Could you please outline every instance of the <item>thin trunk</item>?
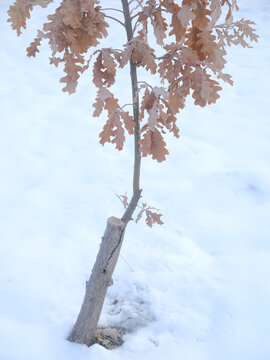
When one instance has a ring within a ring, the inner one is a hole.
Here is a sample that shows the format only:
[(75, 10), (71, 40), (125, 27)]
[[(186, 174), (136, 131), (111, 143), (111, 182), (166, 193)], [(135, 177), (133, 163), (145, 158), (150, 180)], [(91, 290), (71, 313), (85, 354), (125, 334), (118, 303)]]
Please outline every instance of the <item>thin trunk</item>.
[[(136, 64), (133, 63), (130, 57), (130, 75), (132, 88), (133, 106), (133, 118), (135, 122), (134, 135), (134, 160), (133, 183), (133, 195), (129, 205), (124, 214), (121, 220), (126, 224), (130, 221), (135, 210), (141, 195), (140, 182), (140, 173), (141, 157), (141, 153), (139, 149), (140, 145), (139, 143), (140, 139), (140, 133), (139, 110), (139, 101), (138, 88), (137, 71)], [(132, 22), (130, 15), (129, 5), (127, 0), (121, 0), (124, 14), (125, 21), (125, 25), (128, 43), (133, 37)]]
[[(112, 279), (112, 275), (118, 259), (124, 236), (126, 226), (131, 219), (136, 208), (141, 195), (140, 184), (140, 174), (141, 154), (139, 148), (140, 135), (139, 112), (138, 86), (136, 65), (130, 60), (130, 73), (132, 89), (133, 105), (133, 115), (135, 123), (134, 136), (134, 159), (133, 182), (133, 194), (130, 202), (126, 210), (121, 219), (113, 217), (108, 219), (107, 225), (94, 266), (92, 270), (90, 278), (86, 285), (86, 290), (82, 306), (76, 322), (68, 338), (69, 341), (85, 344), (89, 346), (93, 344), (94, 335), (98, 322), (108, 287)], [(132, 25), (132, 21), (130, 15), (128, 0), (121, 0), (125, 21), (125, 25), (128, 42), (133, 38)]]

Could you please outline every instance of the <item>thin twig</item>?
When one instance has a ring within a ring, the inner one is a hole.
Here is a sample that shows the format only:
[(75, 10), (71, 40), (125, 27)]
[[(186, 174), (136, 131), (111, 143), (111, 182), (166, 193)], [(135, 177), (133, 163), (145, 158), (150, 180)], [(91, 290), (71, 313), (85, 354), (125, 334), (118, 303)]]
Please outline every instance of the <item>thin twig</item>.
[(140, 15), (142, 12), (140, 12), (136, 14), (131, 17), (131, 21), (132, 20), (136, 17)]
[(132, 33), (134, 33), (139, 24), (138, 18), (135, 23), (132, 31), (134, 32)]
[(118, 109), (118, 111), (123, 109), (124, 107), (129, 106), (134, 106), (134, 104), (132, 103), (128, 103), (126, 104), (125, 104), (121, 107)]
[(103, 8), (99, 9), (102, 11), (110, 10), (119, 12), (123, 14), (123, 11), (119, 9), (111, 8)]
[(124, 27), (125, 27), (125, 24), (118, 19), (108, 15), (105, 15), (106, 18), (110, 18), (110, 19), (114, 20), (119, 23)]
[(137, 5), (130, 11), (130, 15), (137, 9), (140, 7), (143, 9), (143, 5), (141, 4), (143, 4), (143, 0), (135, 0), (137, 1)]
[[(120, 198), (122, 197), (117, 194), (115, 194), (117, 197), (121, 202), (125, 209), (126, 207), (127, 209), (128, 204), (126, 205), (125, 205), (123, 200)], [(125, 196), (126, 196), (126, 195), (125, 194)]]
[(154, 88), (150, 85), (150, 84), (145, 81), (138, 81), (138, 84), (144, 84), (152, 89)]
[(128, 266), (133, 273), (134, 271), (134, 270), (124, 257), (120, 254), (120, 256), (122, 259)]

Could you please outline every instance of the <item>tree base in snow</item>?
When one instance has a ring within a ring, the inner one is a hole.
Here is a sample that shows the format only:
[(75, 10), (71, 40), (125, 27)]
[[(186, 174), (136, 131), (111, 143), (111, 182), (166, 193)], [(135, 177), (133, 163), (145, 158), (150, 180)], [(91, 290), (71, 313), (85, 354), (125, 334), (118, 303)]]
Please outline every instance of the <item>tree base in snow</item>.
[(68, 338), (69, 341), (87, 345), (88, 346), (92, 345), (95, 342), (94, 338), (97, 325), (103, 305), (108, 286), (112, 285), (112, 275), (119, 256), (120, 251), (123, 240), (125, 227), (123, 222), (119, 219), (115, 217), (110, 217), (107, 222), (107, 225), (93, 269), (89, 280), (86, 284), (86, 290), (82, 306), (76, 322)]

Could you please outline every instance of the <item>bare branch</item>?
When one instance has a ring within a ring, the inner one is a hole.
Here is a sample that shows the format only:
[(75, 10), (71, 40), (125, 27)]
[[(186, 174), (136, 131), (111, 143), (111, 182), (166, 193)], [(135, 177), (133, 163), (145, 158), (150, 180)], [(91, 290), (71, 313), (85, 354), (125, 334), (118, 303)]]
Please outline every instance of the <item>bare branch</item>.
[(142, 12), (138, 13), (132, 16), (131, 19), (132, 20), (141, 14), (141, 13)]
[(118, 111), (123, 109), (124, 107), (129, 106), (134, 106), (134, 104), (132, 103), (128, 103), (126, 104), (125, 104), (121, 107), (118, 109)]
[(111, 8), (102, 8), (99, 10), (103, 11), (112, 10), (110, 11), (115, 11), (119, 12), (123, 14), (123, 11), (119, 9)]
[(124, 27), (125, 27), (125, 24), (118, 19), (108, 15), (105, 15), (106, 18), (109, 18), (119, 23)]
[[(130, 15), (137, 9), (140, 7), (143, 9), (143, 0), (136, 0), (137, 4), (130, 12)], [(132, 2), (131, 0), (130, 4)]]
[(151, 88), (152, 90), (153, 88), (150, 84), (145, 81), (138, 81), (138, 84), (143, 84)]

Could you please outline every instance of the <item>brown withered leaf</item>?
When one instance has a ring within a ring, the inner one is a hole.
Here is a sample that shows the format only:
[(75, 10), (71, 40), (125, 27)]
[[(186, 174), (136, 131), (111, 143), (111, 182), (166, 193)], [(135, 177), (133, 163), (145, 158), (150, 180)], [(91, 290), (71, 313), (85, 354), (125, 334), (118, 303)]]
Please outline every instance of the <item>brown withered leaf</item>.
[(193, 10), (196, 9), (197, 5), (195, 1), (192, 1), (188, 3), (183, 5), (182, 5), (181, 9), (178, 11), (177, 16), (181, 24), (181, 27), (185, 29), (187, 28), (191, 20), (193, 20), (195, 17)]
[(178, 90), (178, 87), (174, 87), (176, 88), (171, 88), (171, 89), (169, 93), (169, 103), (174, 112), (174, 113), (178, 113), (180, 109), (183, 109), (185, 105), (185, 100), (184, 96), (182, 96)]
[(143, 136), (139, 143), (140, 143), (140, 150), (142, 154), (143, 158), (144, 157), (151, 154), (153, 159), (158, 161), (159, 162), (165, 161), (166, 157), (169, 153), (167, 149), (166, 148), (166, 144), (159, 130), (155, 129), (154, 131), (148, 130), (146, 132)]
[(133, 50), (133, 46), (129, 46), (128, 43), (125, 47), (125, 49), (121, 55), (120, 64), (120, 68), (123, 68), (129, 61)]
[(73, 29), (75, 29), (81, 27), (81, 23), (82, 19), (80, 3), (79, 1), (69, 0), (64, 0), (61, 5), (61, 7), (60, 11), (63, 17), (63, 23), (64, 25), (68, 25)]
[(192, 11), (194, 17), (192, 21), (192, 25), (193, 27), (198, 29), (201, 30), (207, 29), (210, 22), (210, 20), (209, 18), (211, 14), (211, 10), (210, 10), (207, 8), (208, 2), (203, 0), (204, 1), (197, 1), (197, 6)]
[(164, 41), (165, 37), (166, 39), (166, 34), (167, 28), (168, 26), (164, 17), (163, 17), (160, 9), (158, 9), (152, 13), (151, 19), (151, 23), (153, 27), (154, 31), (154, 34), (156, 38), (157, 44), (162, 45), (163, 45)]
[(164, 216), (160, 213), (157, 213), (151, 210), (155, 210), (160, 211), (157, 209), (153, 208), (149, 208), (147, 209), (146, 210), (146, 222), (147, 226), (152, 227), (154, 223), (161, 225), (165, 223), (161, 220), (161, 216)]
[(233, 81), (231, 80), (232, 76), (228, 74), (226, 74), (220, 71), (217, 76), (218, 79), (222, 79), (224, 82), (228, 82), (231, 85), (233, 85)]
[(149, 225), (150, 229), (155, 223), (161, 225), (165, 223), (161, 220), (161, 216), (164, 216), (160, 213), (158, 213), (159, 211), (160, 210), (150, 206), (149, 206), (145, 203), (143, 203), (142, 206), (137, 206), (141, 208), (141, 209), (139, 212), (135, 221), (136, 221), (137, 224), (138, 222), (142, 217), (145, 213), (146, 217), (145, 220), (148, 227)]
[(217, 91), (223, 90), (222, 89), (216, 81), (211, 79), (209, 74), (208, 74), (200, 68), (198, 68), (194, 71), (193, 76), (192, 89), (194, 90), (192, 96), (195, 100), (195, 105), (199, 105), (204, 108), (208, 102), (208, 104), (215, 103), (216, 101), (220, 96)]
[(120, 62), (120, 66), (121, 68), (125, 66), (131, 57), (134, 64), (138, 66), (144, 67), (147, 70), (151, 70), (149, 71), (153, 74), (156, 72), (157, 66), (155, 59), (155, 55), (154, 51), (145, 41), (136, 39), (132, 39), (129, 43), (125, 45), (125, 50), (122, 55), (122, 58)]
[(170, 25), (172, 29), (171, 30), (169, 33), (169, 35), (174, 35), (175, 37), (176, 42), (180, 43), (182, 39), (184, 34), (185, 34), (185, 28), (182, 27), (182, 24), (177, 15), (178, 11), (177, 13), (173, 12), (172, 14), (172, 18), (171, 23)]
[(114, 122), (115, 130), (113, 130), (113, 138), (111, 142), (114, 143), (115, 143), (117, 151), (118, 150), (122, 150), (125, 139), (125, 132), (120, 119), (119, 113), (116, 113), (111, 116), (114, 118)]
[(213, 27), (216, 23), (217, 21), (220, 17), (222, 13), (221, 7), (221, 3), (220, 0), (211, 0), (211, 2), (210, 6), (211, 12), (210, 16), (211, 20), (209, 24), (210, 27)]
[(126, 208), (127, 208), (129, 204), (127, 194), (126, 196), (126, 192), (124, 195), (117, 195), (117, 196), (122, 203), (125, 209)]
[(67, 51), (66, 51), (64, 55), (64, 59), (65, 63), (64, 71), (67, 75), (61, 78), (60, 81), (66, 83), (66, 85), (63, 89), (63, 91), (65, 91), (69, 93), (70, 94), (75, 93), (78, 82), (78, 81), (80, 74), (78, 74), (82, 71), (82, 67), (83, 66), (79, 65), (84, 63), (84, 60), (81, 55), (75, 56)]
[(122, 117), (125, 127), (129, 134), (134, 134), (135, 121), (134, 123), (133, 118), (128, 112), (123, 111), (119, 111), (119, 115)]
[[(109, 98), (113, 98), (113, 94), (105, 87), (102, 87), (98, 89), (97, 94), (96, 101), (93, 105), (93, 106), (95, 109), (93, 115), (94, 117), (98, 117), (102, 112), (105, 107), (106, 109), (106, 100)], [(118, 106), (118, 101), (116, 104), (116, 108), (111, 109), (107, 109), (109, 113), (116, 110)]]
[(248, 40), (256, 42), (258, 41), (259, 36), (254, 32), (257, 30), (250, 25), (255, 25), (255, 23), (253, 21), (241, 19), (241, 20), (233, 24), (234, 26), (238, 28), (238, 32), (236, 32), (237, 35), (239, 39), (239, 43), (244, 47), (251, 47), (245, 40), (244, 42), (244, 37), (248, 38), (246, 39)]
[(39, 52), (38, 46), (39, 47), (41, 43), (41, 42), (44, 37), (44, 33), (42, 31), (38, 30), (38, 34), (36, 38), (33, 41), (27, 48), (26, 50), (27, 52), (27, 56), (30, 57), (35, 57), (37, 52)]
[(103, 131), (99, 134), (100, 138), (100, 143), (103, 145), (107, 142), (115, 143), (116, 147), (116, 149), (121, 150), (123, 149), (123, 145), (125, 140), (124, 131), (118, 112), (113, 112), (110, 116), (103, 128)]
[(108, 112), (108, 115), (112, 114), (113, 112), (118, 111), (120, 107), (119, 106), (118, 99), (113, 96), (113, 94), (111, 94), (111, 96), (106, 99), (105, 102), (105, 108)]
[(155, 101), (149, 112), (148, 125), (148, 127), (151, 131), (155, 131), (156, 126), (158, 125), (158, 121), (160, 117), (158, 103), (158, 101)]
[(112, 328), (108, 327), (108, 328), (97, 329), (95, 332), (93, 341), (106, 348), (111, 350), (116, 348), (122, 345), (123, 343), (122, 337), (125, 333), (127, 331), (123, 328)]
[(150, 92), (148, 88), (146, 88), (144, 94), (142, 98), (140, 112), (140, 118), (143, 119), (145, 109), (149, 114), (150, 109), (153, 107), (155, 100), (156, 102), (156, 97), (153, 91)]
[[(177, 119), (172, 108), (167, 100), (160, 98), (161, 102), (158, 103), (159, 111), (160, 115), (158, 127), (163, 129), (162, 132), (165, 133), (163, 127), (163, 126), (168, 130), (173, 133), (173, 135), (177, 138), (179, 138), (179, 129), (177, 125), (176, 124)], [(165, 113), (164, 109), (165, 110), (167, 111)]]
[(224, 57), (226, 54), (226, 52), (222, 46), (220, 47), (216, 42), (216, 36), (213, 35), (210, 31), (206, 30), (205, 31), (201, 31), (197, 36), (198, 39), (196, 44), (200, 49), (200, 51), (203, 55), (206, 62), (214, 65), (217, 69), (221, 70), (224, 68), (226, 61)]
[[(165, 160), (165, 156), (168, 152), (165, 146), (166, 145), (161, 134), (166, 134), (166, 129), (174, 134), (178, 139), (179, 135), (179, 130), (176, 124), (176, 118), (172, 107), (169, 102), (169, 92), (163, 87), (152, 87), (150, 92), (149, 87), (145, 87), (145, 91), (141, 103), (141, 120), (145, 118), (145, 110), (148, 115), (147, 122), (142, 126), (141, 131), (143, 137), (140, 143), (143, 156), (152, 155), (153, 159), (160, 161)], [(160, 153), (158, 150), (158, 146), (160, 146)]]
[(135, 221), (137, 224), (138, 222), (142, 217), (143, 213), (145, 212), (145, 208), (142, 208), (138, 214)]
[[(91, 46), (96, 46), (101, 38), (107, 36), (106, 28), (109, 26), (105, 21), (105, 15), (97, 5), (100, 2), (96, 0), (63, 0), (60, 5), (53, 14), (48, 15), (48, 22), (44, 23), (42, 36), (38, 35), (27, 49), (28, 56), (35, 56), (38, 51), (41, 38), (46, 38), (49, 42), (52, 52), (50, 63), (57, 66), (60, 61), (64, 62), (66, 75), (59, 81), (67, 84), (62, 91), (75, 92), (78, 79), (81, 73), (89, 67), (89, 59), (85, 65), (85, 60), (83, 56)], [(30, 12), (34, 5), (46, 6), (53, 0), (17, 0), (14, 5), (10, 7), (9, 13), (12, 26), (20, 35), (21, 29), (26, 27), (26, 19), (30, 17)], [(107, 77), (103, 82), (108, 84), (114, 80), (112, 71)], [(60, 58), (56, 55), (61, 52)]]
[(152, 227), (154, 223), (161, 225), (165, 223), (161, 220), (161, 216), (163, 216), (160, 212), (159, 214), (159, 209), (149, 206), (145, 203), (142, 203), (142, 206), (137, 206), (141, 209), (138, 214), (135, 221), (137, 224), (144, 214), (146, 215), (145, 221), (146, 221), (147, 226)]
[[(147, 155), (151, 155), (152, 151), (151, 152), (152, 142), (152, 132), (153, 131), (149, 130), (145, 132), (142, 139), (140, 141), (140, 150), (142, 154), (143, 157), (146, 157)], [(143, 128), (142, 129), (143, 131)]]
[(112, 52), (108, 49), (102, 49), (99, 53), (94, 64), (93, 69), (93, 81), (96, 86), (100, 88), (104, 86), (110, 87), (115, 82), (116, 66), (117, 66), (112, 55)]
[(93, 66), (93, 82), (96, 86), (97, 87), (102, 88), (103, 86), (103, 75), (101, 69), (103, 68), (102, 61), (102, 52), (99, 52), (99, 53)]
[(50, 64), (52, 64), (56, 67), (58, 67), (59, 63), (62, 62), (63, 62), (63, 58), (55, 57), (51, 57), (50, 60)]
[(115, 54), (110, 50), (112, 49), (102, 49), (102, 57), (104, 69), (110, 73), (114, 76), (115, 76), (116, 70), (116, 66), (117, 66), (115, 62), (112, 54)]
[(8, 13), (9, 17), (7, 21), (11, 23), (12, 27), (12, 29), (17, 31), (17, 35), (19, 36), (22, 32), (21, 33), (21, 28), (26, 28), (26, 20), (30, 18), (30, 13), (33, 9), (34, 6), (38, 5), (44, 8), (50, 3), (54, 0), (33, 0), (29, 1), (25, 0), (16, 0), (14, 4), (9, 7)]

